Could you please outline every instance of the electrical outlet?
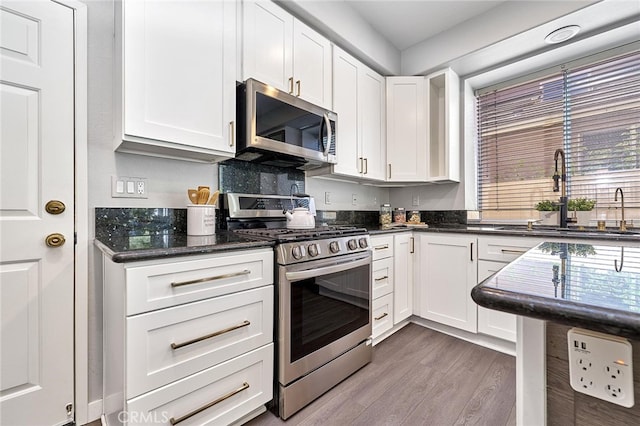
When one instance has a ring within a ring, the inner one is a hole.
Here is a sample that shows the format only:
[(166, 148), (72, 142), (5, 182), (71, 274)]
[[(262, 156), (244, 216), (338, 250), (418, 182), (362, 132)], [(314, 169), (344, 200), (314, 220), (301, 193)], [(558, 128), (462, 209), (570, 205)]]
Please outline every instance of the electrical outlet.
[(353, 193), (352, 196), (352, 205), (356, 206), (357, 204), (357, 194)]
[(147, 178), (135, 177), (112, 176), (111, 185), (111, 196), (114, 198), (147, 198), (148, 191)]
[(329, 192), (325, 192), (325, 204), (327, 205), (331, 204), (331, 193)]
[(634, 405), (633, 375), (632, 364), (632, 346), (626, 339), (619, 337), (577, 328), (573, 328), (567, 332), (569, 358), (570, 384), (574, 390), (591, 396), (629, 408)]
[(419, 206), (420, 204), (420, 202), (419, 195), (413, 195), (412, 198), (412, 206)]

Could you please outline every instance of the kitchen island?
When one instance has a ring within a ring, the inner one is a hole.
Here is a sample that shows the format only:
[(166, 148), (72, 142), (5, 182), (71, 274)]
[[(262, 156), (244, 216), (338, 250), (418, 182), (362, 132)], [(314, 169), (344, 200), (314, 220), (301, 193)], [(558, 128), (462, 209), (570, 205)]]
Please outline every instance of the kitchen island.
[(563, 424), (595, 425), (610, 422), (614, 424), (640, 424), (640, 404), (627, 408), (594, 398), (574, 391), (570, 386), (567, 338), (567, 332), (572, 326), (631, 339), (636, 367), (634, 374), (634, 394), (637, 402), (640, 388), (640, 267), (640, 243), (634, 242), (595, 243), (543, 242), (473, 289), (472, 298), (483, 307), (518, 314), (517, 369), (517, 388), (518, 424)]

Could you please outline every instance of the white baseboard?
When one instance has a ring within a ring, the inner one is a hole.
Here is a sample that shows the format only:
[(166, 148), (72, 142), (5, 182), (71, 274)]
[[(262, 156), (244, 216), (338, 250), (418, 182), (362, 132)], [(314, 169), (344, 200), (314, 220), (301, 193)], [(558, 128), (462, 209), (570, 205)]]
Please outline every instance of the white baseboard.
[(103, 409), (103, 403), (102, 399), (100, 399), (89, 402), (87, 409), (87, 422), (90, 423), (97, 420), (100, 420), (102, 415)]
[(438, 323), (413, 315), (410, 319), (410, 322), (469, 342), (513, 356), (516, 356), (516, 347), (515, 343), (503, 340), (495, 337), (482, 334), (476, 334)]

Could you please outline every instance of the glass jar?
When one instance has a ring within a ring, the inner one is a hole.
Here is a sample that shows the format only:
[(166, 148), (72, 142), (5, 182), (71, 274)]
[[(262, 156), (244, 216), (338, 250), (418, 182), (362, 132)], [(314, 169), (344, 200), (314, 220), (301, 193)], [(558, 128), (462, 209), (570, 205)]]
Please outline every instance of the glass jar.
[(381, 225), (387, 225), (391, 224), (392, 220), (392, 209), (390, 205), (391, 204), (383, 204), (380, 206), (380, 210), (379, 221)]
[(398, 207), (394, 209), (393, 215), (393, 219), (394, 223), (405, 223), (406, 221), (406, 213), (405, 209), (401, 207)]
[(420, 223), (421, 223), (421, 216), (420, 211), (416, 210), (413, 210), (409, 212), (408, 219), (407, 221), (410, 223), (415, 223), (413, 224)]

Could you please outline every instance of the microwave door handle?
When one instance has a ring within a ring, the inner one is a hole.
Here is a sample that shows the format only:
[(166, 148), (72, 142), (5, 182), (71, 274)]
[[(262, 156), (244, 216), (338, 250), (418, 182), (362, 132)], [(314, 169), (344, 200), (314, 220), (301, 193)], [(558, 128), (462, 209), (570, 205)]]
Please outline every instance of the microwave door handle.
[[(331, 124), (327, 113), (324, 113), (323, 116), (324, 122), (327, 129), (327, 142), (325, 146), (324, 152), (324, 156), (327, 157), (331, 148), (332, 134)], [(322, 134), (320, 136), (322, 139)]]
[(290, 272), (286, 272), (285, 275), (286, 279), (290, 282), (299, 281), (332, 273), (342, 272), (356, 267), (370, 264), (370, 259), (369, 256), (358, 260), (341, 263), (340, 264), (300, 271)]

